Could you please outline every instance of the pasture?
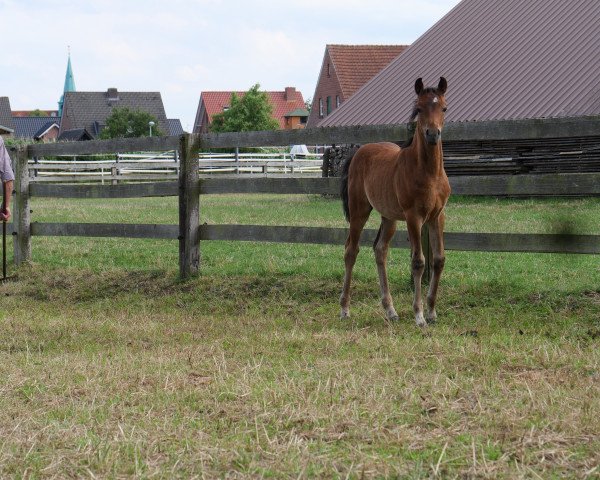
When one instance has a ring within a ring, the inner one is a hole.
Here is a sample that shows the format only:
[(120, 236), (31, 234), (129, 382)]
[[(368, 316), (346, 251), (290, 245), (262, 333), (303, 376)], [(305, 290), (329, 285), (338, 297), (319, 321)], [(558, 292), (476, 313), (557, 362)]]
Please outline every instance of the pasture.
[[(338, 320), (343, 261), (342, 246), (212, 241), (201, 243), (201, 275), (183, 283), (177, 277), (177, 241), (33, 237), (33, 264), (18, 270), (19, 281), (1, 285), (0, 336), (0, 477), (183, 478), (200, 477), (351, 478), (397, 477), (580, 478), (600, 476), (600, 255), (448, 252), (438, 303), (439, 324), (424, 331), (413, 325), (408, 250), (392, 249), (389, 262), (390, 284), (401, 321), (389, 324), (381, 310), (372, 250), (363, 246), (356, 265), (350, 320)], [(451, 197), (446, 231), (546, 233), (550, 231), (600, 235), (600, 198), (527, 200)], [(202, 195), (201, 222), (345, 227), (340, 202), (315, 195), (229, 195)], [(177, 197), (115, 200), (32, 199), (32, 221), (178, 223)], [(374, 214), (368, 228), (379, 224)]]

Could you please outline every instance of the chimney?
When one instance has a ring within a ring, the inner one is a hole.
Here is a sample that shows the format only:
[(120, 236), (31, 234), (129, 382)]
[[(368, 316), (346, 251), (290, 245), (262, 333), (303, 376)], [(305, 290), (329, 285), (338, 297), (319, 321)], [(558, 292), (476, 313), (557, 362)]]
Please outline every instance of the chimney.
[(285, 100), (289, 102), (291, 102), (295, 100), (295, 94), (296, 92), (295, 87), (286, 87), (285, 90)]
[(112, 101), (118, 101), (119, 99), (118, 91), (117, 88), (113, 88), (108, 88), (106, 95), (109, 102)]

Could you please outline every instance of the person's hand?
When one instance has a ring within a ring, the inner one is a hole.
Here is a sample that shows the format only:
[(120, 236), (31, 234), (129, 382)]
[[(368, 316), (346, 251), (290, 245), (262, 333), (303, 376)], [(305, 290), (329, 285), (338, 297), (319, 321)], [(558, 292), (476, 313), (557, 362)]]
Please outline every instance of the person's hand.
[(9, 220), (11, 216), (11, 212), (9, 208), (7, 207), (2, 206), (0, 209), (0, 221), (7, 221)]

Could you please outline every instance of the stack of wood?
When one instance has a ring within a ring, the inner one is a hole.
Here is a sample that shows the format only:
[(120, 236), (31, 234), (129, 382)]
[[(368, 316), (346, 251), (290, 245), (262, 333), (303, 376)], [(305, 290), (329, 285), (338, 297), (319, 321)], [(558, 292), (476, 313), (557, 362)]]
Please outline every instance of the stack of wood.
[[(600, 172), (600, 137), (582, 137), (580, 138), (546, 139), (521, 141), (509, 140), (485, 141), (448, 141), (443, 143), (445, 168), (448, 176), (473, 175), (490, 175)], [(328, 147), (323, 157), (323, 176), (340, 176), (342, 164), (357, 151), (358, 145), (351, 144)]]
[(325, 177), (337, 177), (341, 176), (341, 171), (342, 167), (347, 160), (353, 156), (360, 146), (356, 144), (337, 145), (333, 145), (326, 148), (323, 155), (322, 176)]
[(446, 171), (449, 175), (485, 175), (506, 174), (583, 173), (600, 171), (600, 137), (574, 137), (570, 138), (529, 140), (464, 141), (444, 142), (444, 159)]

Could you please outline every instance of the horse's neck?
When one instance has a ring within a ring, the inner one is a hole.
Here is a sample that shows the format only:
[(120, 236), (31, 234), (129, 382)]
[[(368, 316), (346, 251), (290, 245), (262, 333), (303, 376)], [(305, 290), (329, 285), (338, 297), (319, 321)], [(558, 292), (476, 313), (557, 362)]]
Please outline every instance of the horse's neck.
[(421, 132), (416, 132), (412, 147), (414, 148), (414, 154), (417, 160), (416, 162), (417, 168), (425, 174), (435, 176), (441, 176), (443, 173), (443, 153), (441, 140), (435, 145), (429, 145), (425, 140)]

